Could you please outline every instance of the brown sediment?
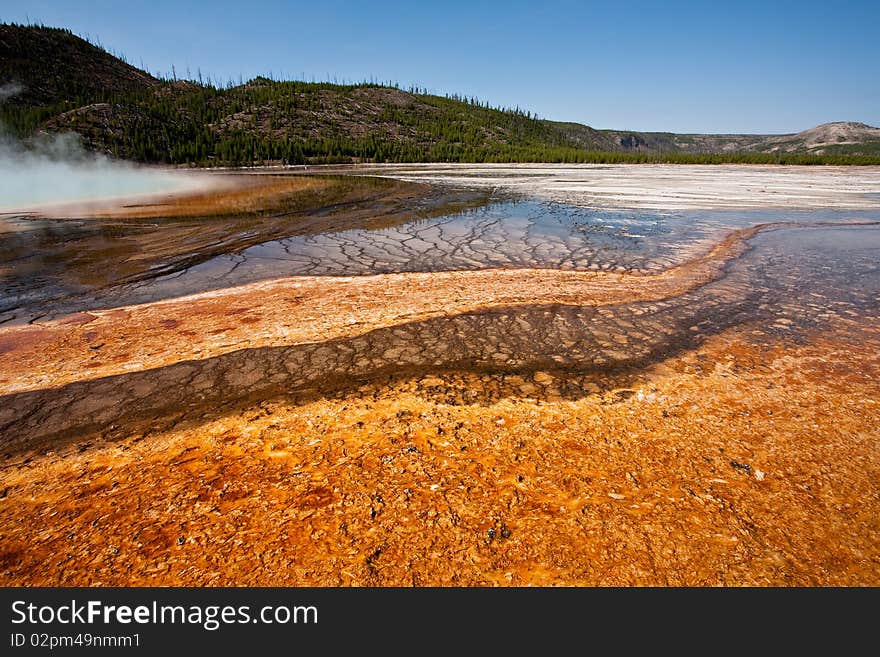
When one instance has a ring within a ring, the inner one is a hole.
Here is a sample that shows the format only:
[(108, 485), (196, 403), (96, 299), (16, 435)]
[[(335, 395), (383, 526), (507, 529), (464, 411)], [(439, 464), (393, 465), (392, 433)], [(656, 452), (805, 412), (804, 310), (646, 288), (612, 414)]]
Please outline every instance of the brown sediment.
[(209, 217), (234, 213), (262, 212), (282, 208), (293, 196), (326, 188), (329, 182), (320, 178), (274, 177), (237, 176), (231, 175), (220, 179), (220, 188), (179, 195), (175, 195), (142, 203), (108, 206), (103, 209), (95, 208), (91, 216), (111, 218)]
[[(837, 226), (791, 249), (794, 233), (774, 233), (767, 224), (735, 232), (688, 263), (650, 274), (512, 269), (279, 279), (158, 302), (82, 312), (28, 326), (0, 328), (0, 584), (15, 585), (880, 585), (880, 402), (880, 317), (875, 227), (833, 243)], [(446, 192), (425, 205), (425, 188), (388, 182), (340, 196), (340, 180), (314, 179), (324, 187), (297, 191), (290, 200), (314, 211), (314, 198), (342, 198), (347, 211), (298, 214), (295, 222), (278, 221), (292, 209), (275, 209), (263, 223), (264, 197), (254, 197), (254, 223), (218, 218), (143, 237), (128, 259), (174, 256), (181, 230), (191, 235), (181, 254), (211, 251), (216, 240), (263, 241), (274, 231), (322, 231), (400, 221), (418, 198), (420, 211), (449, 206)]]
[(706, 254), (658, 274), (644, 275), (540, 269), (495, 269), (347, 277), (301, 276), (263, 282), (147, 304), (86, 312), (24, 327), (0, 328), (0, 394), (60, 386), (71, 382), (160, 367), (183, 360), (204, 359), (246, 348), (292, 345), (355, 336), (384, 327), (500, 307), (551, 305), (594, 306), (656, 300), (676, 296), (716, 278), (728, 261), (746, 250), (746, 240), (765, 226), (757, 226), (732, 233)]
[[(743, 275), (765, 259), (739, 255), (781, 233), (756, 234), (767, 225), (734, 232), (703, 255), (657, 275), (524, 269), (281, 279), (148, 304), (85, 312), (29, 326), (0, 328), (0, 583), (12, 585), (363, 585), (880, 584), (880, 499), (875, 488), (880, 472), (880, 328), (870, 275), (852, 299), (846, 269), (800, 299), (809, 276), (839, 256), (798, 253), (790, 260), (770, 250), (771, 267), (754, 277)], [(872, 271), (869, 250), (849, 262), (856, 277)]]
[[(876, 322), (849, 322), (812, 334), (808, 344), (752, 342), (748, 330), (731, 330), (650, 369), (624, 389), (609, 389), (568, 401), (559, 396), (565, 375), (538, 371), (517, 383), (536, 392), (475, 404), (467, 395), (514, 383), (494, 374), (433, 374), (366, 385), (352, 393), (302, 402), (267, 400), (221, 416), (209, 416), (148, 434), (129, 434), (107, 443), (84, 437), (75, 449), (14, 456), (2, 468), (0, 579), (6, 585), (793, 585), (880, 585), (880, 505), (876, 485), (880, 472), (880, 331)], [(453, 402), (449, 389), (465, 397)]]

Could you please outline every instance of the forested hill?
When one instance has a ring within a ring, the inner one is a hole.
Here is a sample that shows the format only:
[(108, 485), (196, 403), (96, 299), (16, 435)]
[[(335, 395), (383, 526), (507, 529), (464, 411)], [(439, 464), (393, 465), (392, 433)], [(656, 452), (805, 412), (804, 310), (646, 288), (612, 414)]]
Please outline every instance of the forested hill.
[(476, 99), (432, 95), (416, 89), (407, 90), (374, 84), (343, 85), (272, 80), (260, 77), (243, 84), (219, 86), (210, 83), (156, 78), (66, 30), (54, 28), (0, 24), (0, 117), (7, 129), (24, 138), (38, 132), (77, 132), (88, 148), (118, 157), (148, 162), (244, 165), (274, 163), (385, 161), (484, 161), (607, 162), (628, 161), (838, 163), (880, 163), (880, 129), (834, 131), (847, 136), (829, 144), (814, 139), (810, 144), (796, 136), (691, 135), (598, 130), (583, 125), (542, 120), (521, 109), (492, 108)]

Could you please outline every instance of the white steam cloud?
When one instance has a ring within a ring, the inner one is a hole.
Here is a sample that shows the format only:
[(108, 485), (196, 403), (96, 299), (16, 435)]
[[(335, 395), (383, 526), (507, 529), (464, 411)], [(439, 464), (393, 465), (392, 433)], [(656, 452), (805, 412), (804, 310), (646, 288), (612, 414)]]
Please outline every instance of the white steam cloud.
[(0, 85), (0, 103), (19, 94), (23, 91), (22, 85), (16, 82), (10, 82)]
[[(59, 204), (78, 206), (115, 198), (179, 192), (198, 187), (204, 183), (200, 176), (193, 176), (174, 171), (157, 169), (114, 160), (85, 150), (78, 135), (71, 133), (51, 135), (42, 134), (24, 142), (15, 138), (0, 123), (0, 213), (28, 212)], [(22, 92), (22, 86), (12, 82), (0, 85), (0, 103)]]
[(185, 191), (196, 186), (196, 178), (178, 172), (148, 168), (90, 153), (83, 148), (77, 135), (69, 133), (40, 137), (24, 144), (5, 135), (0, 135), (0, 212), (34, 211), (48, 205), (69, 204), (84, 204), (116, 198)]

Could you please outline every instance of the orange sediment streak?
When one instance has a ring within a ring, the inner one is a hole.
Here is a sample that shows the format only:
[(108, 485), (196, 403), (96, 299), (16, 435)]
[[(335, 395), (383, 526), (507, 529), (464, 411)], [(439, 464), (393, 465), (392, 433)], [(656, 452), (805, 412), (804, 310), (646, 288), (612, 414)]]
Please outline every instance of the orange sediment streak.
[(25, 327), (0, 328), (0, 394), (60, 386), (70, 382), (159, 367), (184, 360), (209, 358), (244, 348), (291, 345), (359, 335), (375, 329), (432, 318), (503, 307), (546, 305), (603, 305), (659, 300), (683, 293), (718, 278), (726, 262), (744, 252), (746, 239), (762, 228), (758, 226), (733, 233), (702, 256), (658, 274), (646, 275), (542, 269), (495, 269), (340, 277), (302, 276), (266, 281), (158, 302), (83, 313)]

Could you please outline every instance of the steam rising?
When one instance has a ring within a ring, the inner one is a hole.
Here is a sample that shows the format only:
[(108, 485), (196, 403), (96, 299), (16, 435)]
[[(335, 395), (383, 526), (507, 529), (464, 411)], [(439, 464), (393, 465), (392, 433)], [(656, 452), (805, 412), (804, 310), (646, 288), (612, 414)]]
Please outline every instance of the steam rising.
[(19, 83), (13, 82), (8, 82), (0, 86), (0, 103), (19, 94), (24, 89)]
[[(75, 133), (48, 135), (43, 134), (24, 142), (15, 138), (0, 123), (0, 211), (5, 213), (37, 210), (48, 205), (64, 204), (83, 205), (113, 198), (177, 192), (195, 188), (200, 182), (199, 178), (172, 171), (155, 169), (115, 160), (86, 151)], [(23, 91), (21, 85), (13, 82), (0, 86), (0, 103)]]

